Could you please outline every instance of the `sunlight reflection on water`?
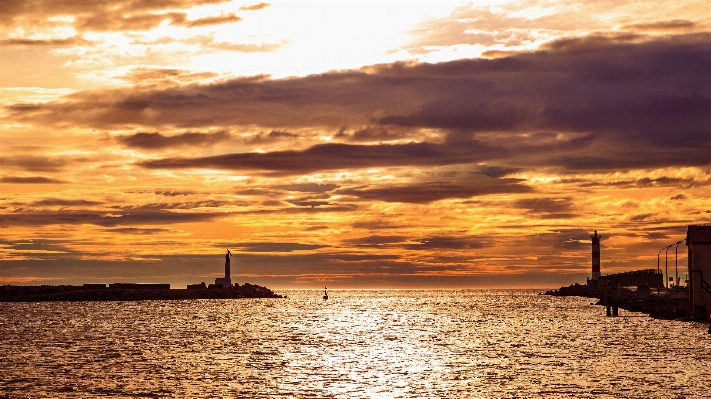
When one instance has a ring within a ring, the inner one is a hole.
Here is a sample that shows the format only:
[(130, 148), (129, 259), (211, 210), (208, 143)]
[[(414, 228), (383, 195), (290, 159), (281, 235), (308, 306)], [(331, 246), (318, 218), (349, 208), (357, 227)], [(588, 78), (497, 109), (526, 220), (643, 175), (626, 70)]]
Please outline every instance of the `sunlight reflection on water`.
[(619, 318), (605, 318), (603, 307), (591, 306), (589, 299), (539, 296), (533, 290), (401, 291), (329, 291), (329, 301), (321, 299), (322, 291), (286, 291), (288, 299), (43, 303), (0, 303), (0, 394), (15, 398), (162, 397), (434, 398), (603, 397), (650, 398), (698, 398), (711, 396), (711, 340), (703, 324), (655, 320), (622, 310)]

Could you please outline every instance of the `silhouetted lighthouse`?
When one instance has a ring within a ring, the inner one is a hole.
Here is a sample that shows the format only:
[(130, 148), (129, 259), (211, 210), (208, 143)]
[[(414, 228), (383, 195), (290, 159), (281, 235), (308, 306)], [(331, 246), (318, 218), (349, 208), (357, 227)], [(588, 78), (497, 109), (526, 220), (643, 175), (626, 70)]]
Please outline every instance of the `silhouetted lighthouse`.
[(225, 288), (231, 288), (232, 286), (231, 280), (230, 261), (231, 253), (228, 248), (225, 257), (225, 278), (219, 278), (215, 279), (215, 286), (221, 286)]
[(600, 276), (600, 240), (601, 236), (597, 235), (597, 231), (595, 230), (593, 235), (591, 235), (592, 243), (592, 280), (598, 280)]

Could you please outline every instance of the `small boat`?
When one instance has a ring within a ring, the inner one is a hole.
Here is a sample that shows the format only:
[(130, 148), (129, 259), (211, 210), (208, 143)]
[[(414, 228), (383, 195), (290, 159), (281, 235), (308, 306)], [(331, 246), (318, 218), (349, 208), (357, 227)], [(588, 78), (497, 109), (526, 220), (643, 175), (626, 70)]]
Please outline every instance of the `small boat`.
[(324, 288), (324, 292), (323, 299), (326, 300), (328, 299), (327, 290), (326, 292), (327, 288), (325, 286)]

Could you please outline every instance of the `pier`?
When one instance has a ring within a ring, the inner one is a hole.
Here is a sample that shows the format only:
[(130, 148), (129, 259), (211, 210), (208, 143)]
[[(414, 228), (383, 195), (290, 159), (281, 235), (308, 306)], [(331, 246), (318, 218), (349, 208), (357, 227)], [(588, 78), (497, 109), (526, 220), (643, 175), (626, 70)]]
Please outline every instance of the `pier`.
[(59, 301), (127, 301), (160, 300), (218, 299), (261, 298), (283, 298), (266, 287), (246, 283), (242, 285), (236, 284), (229, 289), (170, 289), (168, 284), (124, 284), (112, 284), (113, 287), (108, 287), (104, 284), (78, 285), (68, 285), (16, 286), (10, 285), (0, 286), (0, 302), (36, 302)]

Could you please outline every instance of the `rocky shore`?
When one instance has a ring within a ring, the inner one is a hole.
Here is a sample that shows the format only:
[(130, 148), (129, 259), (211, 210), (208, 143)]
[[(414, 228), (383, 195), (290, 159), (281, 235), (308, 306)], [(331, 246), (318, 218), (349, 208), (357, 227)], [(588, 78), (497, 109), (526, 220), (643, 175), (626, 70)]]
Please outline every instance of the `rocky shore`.
[(217, 289), (121, 289), (108, 288), (98, 289), (90, 289), (80, 286), (0, 286), (0, 302), (36, 302), (59, 301), (128, 301), (161, 300), (217, 299), (264, 298), (284, 298), (265, 287), (247, 283), (228, 289), (221, 288)]
[(577, 296), (597, 299), (596, 305), (606, 306), (608, 304), (633, 312), (640, 312), (648, 314), (654, 318), (661, 319), (691, 321), (704, 321), (689, 316), (689, 310), (688, 291), (683, 289), (675, 290), (668, 290), (662, 289), (658, 290), (644, 289), (633, 290), (626, 288), (613, 289), (605, 288), (599, 289), (577, 284), (545, 292), (544, 295), (561, 296)]

